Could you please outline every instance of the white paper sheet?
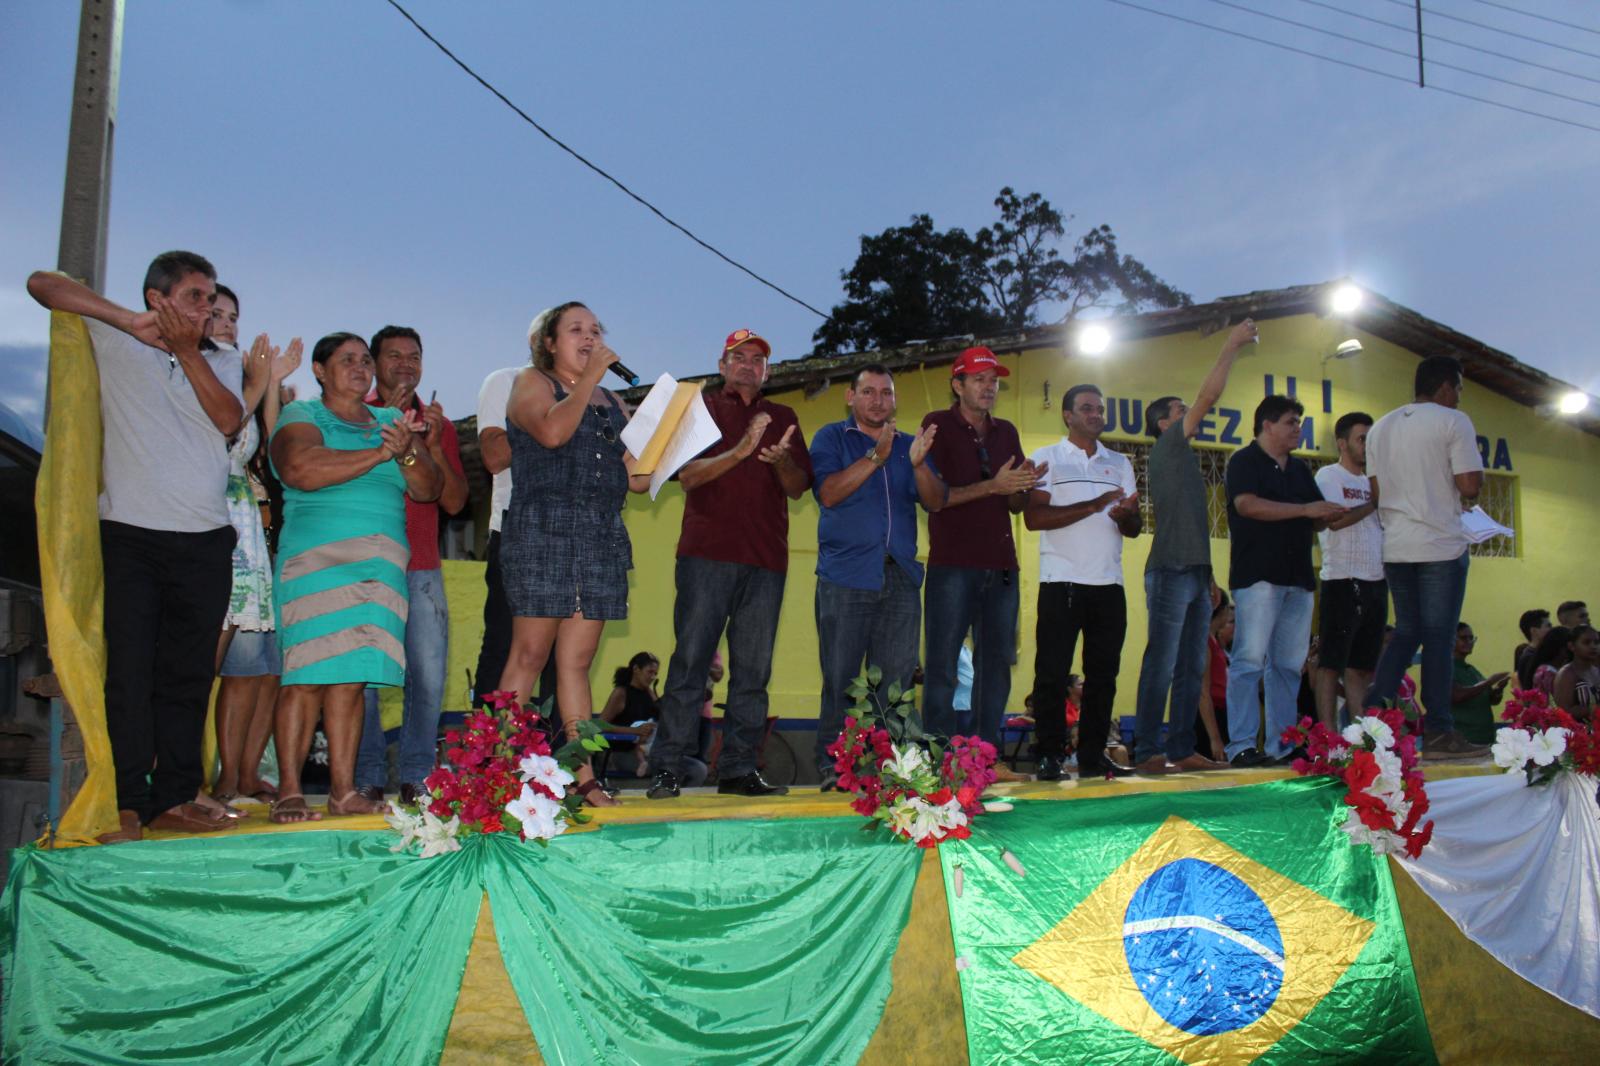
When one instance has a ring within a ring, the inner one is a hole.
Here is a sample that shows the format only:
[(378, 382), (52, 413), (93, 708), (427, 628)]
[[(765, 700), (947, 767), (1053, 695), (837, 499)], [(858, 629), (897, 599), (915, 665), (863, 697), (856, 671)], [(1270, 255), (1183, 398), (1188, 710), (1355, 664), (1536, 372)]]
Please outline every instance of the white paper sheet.
[(1498, 523), (1483, 511), (1482, 506), (1474, 506), (1471, 510), (1464, 512), (1462, 516), (1463, 529), (1471, 543), (1481, 543), (1495, 536), (1515, 537), (1514, 530)]
[[(675, 426), (671, 427), (668, 442), (651, 476), (650, 493), (652, 499), (656, 498), (662, 486), (684, 465), (721, 439), (722, 432), (710, 414), (701, 395), (697, 392)], [(670, 374), (662, 373), (636, 411), (620, 437), (630, 452), (636, 456), (640, 455), (661, 427), (661, 421), (679, 385)]]

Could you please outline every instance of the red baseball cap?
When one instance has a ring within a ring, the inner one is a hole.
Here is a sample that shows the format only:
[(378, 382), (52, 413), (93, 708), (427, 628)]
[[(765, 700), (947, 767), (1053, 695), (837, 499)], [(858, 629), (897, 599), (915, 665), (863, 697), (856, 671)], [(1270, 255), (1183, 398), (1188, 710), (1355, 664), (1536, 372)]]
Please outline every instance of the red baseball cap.
[(771, 346), (765, 339), (748, 329), (741, 328), (734, 331), (727, 336), (722, 351), (723, 356), (737, 347), (746, 343), (753, 343), (758, 345), (762, 348), (764, 357), (771, 357)]
[(994, 353), (986, 347), (977, 346), (965, 349), (952, 366), (952, 377), (978, 373), (991, 370), (999, 377), (1010, 376), (1010, 371), (1000, 364)]

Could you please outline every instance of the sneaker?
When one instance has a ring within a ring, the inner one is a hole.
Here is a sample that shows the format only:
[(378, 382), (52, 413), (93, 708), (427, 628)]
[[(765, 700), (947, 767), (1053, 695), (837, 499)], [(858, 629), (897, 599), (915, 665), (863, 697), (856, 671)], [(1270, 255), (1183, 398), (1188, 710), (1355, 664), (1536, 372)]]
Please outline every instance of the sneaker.
[[(407, 783), (402, 785), (399, 791), (399, 802), (404, 805), (420, 804), (430, 801), (431, 797), (430, 791), (425, 785), (417, 783)], [(382, 800), (382, 789), (371, 788), (378, 794), (374, 796), (368, 796), (369, 799)]]
[(1428, 760), (1448, 760), (1480, 758), (1489, 755), (1490, 746), (1473, 744), (1457, 731), (1424, 733), (1421, 757)]
[[(384, 789), (378, 785), (367, 785), (355, 788), (355, 794), (371, 802), (380, 803), (384, 802)], [(402, 791), (402, 801), (404, 801), (404, 785)]]
[(1038, 763), (1036, 777), (1040, 781), (1058, 781), (1062, 779), (1063, 773), (1062, 758), (1048, 755), (1040, 758)]
[(739, 795), (752, 797), (788, 794), (788, 787), (773, 785), (765, 781), (759, 771), (752, 771), (741, 777), (719, 781), (717, 792), (722, 795)]
[(1228, 761), (1233, 768), (1248, 768), (1270, 766), (1273, 758), (1255, 747), (1248, 747)]
[(655, 775), (646, 794), (649, 799), (675, 798), (680, 795), (680, 788), (676, 774), (669, 771), (659, 771)]

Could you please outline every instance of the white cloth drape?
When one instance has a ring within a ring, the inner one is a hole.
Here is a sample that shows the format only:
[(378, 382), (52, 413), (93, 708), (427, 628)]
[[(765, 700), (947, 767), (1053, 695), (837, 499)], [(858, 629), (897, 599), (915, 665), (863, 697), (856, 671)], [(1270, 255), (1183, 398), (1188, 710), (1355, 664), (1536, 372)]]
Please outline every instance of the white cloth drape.
[(1600, 815), (1594, 778), (1565, 772), (1548, 785), (1528, 787), (1521, 772), (1429, 782), (1427, 788), (1435, 829), (1432, 841), (1417, 860), (1400, 858), (1401, 865), (1468, 937), (1521, 977), (1585, 1012), (1600, 1017)]

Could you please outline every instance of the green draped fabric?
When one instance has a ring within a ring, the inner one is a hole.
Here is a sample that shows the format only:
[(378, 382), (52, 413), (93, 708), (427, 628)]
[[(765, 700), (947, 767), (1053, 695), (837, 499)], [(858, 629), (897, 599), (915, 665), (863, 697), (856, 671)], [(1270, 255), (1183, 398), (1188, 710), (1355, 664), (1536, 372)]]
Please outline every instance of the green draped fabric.
[(3, 1058), (8, 1063), (266, 1063), (423, 1064), (439, 1060), (482, 896), (477, 848), (433, 861), (388, 852), (395, 838), (387, 833), (321, 831), (128, 844), (54, 852), (29, 848), (16, 852), (0, 913), (0, 944), (4, 944)]
[[(1342, 831), (1344, 786), (1309, 778), (1219, 790), (1127, 796), (1082, 803), (1019, 802), (1012, 813), (978, 819), (969, 840), (941, 846), (972, 1062), (1031, 1064), (1085, 1061), (1148, 1064), (1363, 1062), (1432, 1064), (1434, 1057), (1389, 869), (1369, 848), (1352, 846)], [(1003, 858), (1009, 849), (1026, 873), (1019, 876)]]
[(485, 864), (485, 875), (504, 963), (545, 1059), (550, 1063), (847, 1064), (856, 1062), (877, 1025), (890, 991), (890, 963), (907, 918), (922, 853), (879, 832), (865, 834), (854, 819), (787, 819), (767, 822), (682, 822), (607, 828), (604, 833), (557, 840), (547, 851), (496, 841), (496, 860)]
[(425, 860), (387, 850), (396, 838), (385, 832), (318, 831), (140, 843), (52, 852), (29, 848), (16, 853), (0, 911), (4, 1060), (34, 1063), (255, 1063), (421, 1064), (436, 1062), (443, 1048), (483, 893), (488, 892), (505, 965), (546, 1063), (855, 1063), (877, 1025), (890, 992), (890, 962), (907, 919), (921, 853), (849, 818), (624, 825), (558, 839), (547, 849), (506, 836), (472, 838), (461, 851)]

